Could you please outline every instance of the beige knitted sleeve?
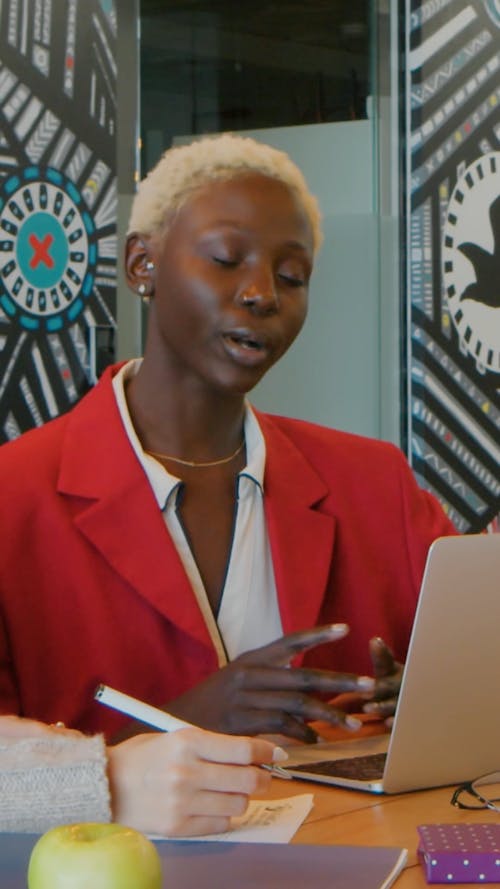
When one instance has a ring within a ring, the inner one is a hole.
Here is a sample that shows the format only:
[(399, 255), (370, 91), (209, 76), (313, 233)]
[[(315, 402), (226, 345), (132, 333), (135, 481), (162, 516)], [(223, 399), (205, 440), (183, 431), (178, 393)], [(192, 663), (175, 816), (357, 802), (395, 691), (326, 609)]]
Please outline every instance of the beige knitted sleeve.
[(43, 832), (55, 825), (88, 821), (111, 821), (110, 795), (107, 774), (107, 761), (104, 741), (101, 736), (87, 737), (65, 737), (54, 734), (49, 737), (38, 737), (19, 739), (0, 737), (0, 832)]

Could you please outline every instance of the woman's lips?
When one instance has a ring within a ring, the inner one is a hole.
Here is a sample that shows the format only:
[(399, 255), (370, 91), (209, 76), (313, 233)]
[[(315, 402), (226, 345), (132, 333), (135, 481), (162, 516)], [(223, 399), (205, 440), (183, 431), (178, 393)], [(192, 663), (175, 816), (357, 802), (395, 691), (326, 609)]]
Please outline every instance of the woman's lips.
[(260, 335), (248, 330), (232, 330), (223, 334), (222, 337), (225, 349), (232, 359), (246, 366), (256, 366), (261, 364), (267, 360), (269, 355), (269, 345), (266, 339)]

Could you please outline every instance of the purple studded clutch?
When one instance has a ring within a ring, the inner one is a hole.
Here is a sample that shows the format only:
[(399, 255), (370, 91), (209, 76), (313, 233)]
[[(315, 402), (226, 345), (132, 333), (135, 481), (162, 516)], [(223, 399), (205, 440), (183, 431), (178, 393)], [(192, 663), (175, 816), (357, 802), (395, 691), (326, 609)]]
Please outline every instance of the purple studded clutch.
[(424, 824), (417, 828), (420, 836), (418, 852), (428, 883), (500, 883), (500, 824), (490, 823), (446, 824)]

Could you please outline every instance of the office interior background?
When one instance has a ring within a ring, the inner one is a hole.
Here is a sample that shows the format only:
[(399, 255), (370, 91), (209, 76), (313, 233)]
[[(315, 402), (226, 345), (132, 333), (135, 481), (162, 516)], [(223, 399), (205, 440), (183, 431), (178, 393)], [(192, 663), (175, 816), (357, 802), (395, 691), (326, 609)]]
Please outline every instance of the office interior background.
[(210, 132), (237, 131), (285, 149), (301, 167), (323, 210), (325, 239), (313, 279), (308, 324), (290, 352), (250, 396), (258, 407), (393, 441), (406, 452), (420, 484), (435, 493), (461, 532), (500, 529), (500, 296), (498, 268), (500, 233), (500, 3), (496, 0), (300, 0), (140, 0), (4, 0), (0, 4), (0, 443), (65, 412), (92, 386), (108, 363), (141, 353), (146, 311), (124, 284), (120, 255), (135, 183), (169, 146)]

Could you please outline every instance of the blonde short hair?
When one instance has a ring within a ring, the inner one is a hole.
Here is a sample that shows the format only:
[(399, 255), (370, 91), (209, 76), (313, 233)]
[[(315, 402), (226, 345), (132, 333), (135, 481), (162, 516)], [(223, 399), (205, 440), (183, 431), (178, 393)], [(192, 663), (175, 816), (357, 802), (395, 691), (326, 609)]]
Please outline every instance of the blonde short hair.
[(251, 138), (228, 134), (206, 137), (188, 144), (171, 148), (164, 153), (157, 164), (140, 183), (132, 205), (128, 231), (148, 236), (165, 232), (168, 226), (167, 216), (180, 208), (194, 191), (204, 185), (214, 181), (231, 179), (246, 173), (260, 173), (282, 182), (295, 194), (309, 219), (312, 228), (315, 253), (322, 242), (321, 216), (317, 200), (310, 192), (303, 174), (286, 153)]

